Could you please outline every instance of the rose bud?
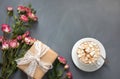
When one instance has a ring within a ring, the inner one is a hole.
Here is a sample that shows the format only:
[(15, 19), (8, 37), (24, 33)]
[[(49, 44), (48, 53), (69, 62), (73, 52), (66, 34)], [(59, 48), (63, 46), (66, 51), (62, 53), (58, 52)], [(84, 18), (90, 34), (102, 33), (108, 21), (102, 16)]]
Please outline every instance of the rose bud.
[(10, 5), (8, 8), (7, 6), (7, 11), (10, 12), (14, 11), (13, 10), (13, 9)]
[(19, 41), (18, 43), (16, 39), (14, 40), (10, 40), (9, 45), (12, 49), (13, 47), (13, 49), (18, 47), (19, 45)]
[(26, 10), (24, 6), (18, 6), (17, 8), (18, 12), (25, 12)]
[(66, 75), (68, 79), (72, 79), (72, 73), (71, 72), (67, 72)]
[(22, 40), (22, 36), (20, 35), (18, 36), (17, 37), (18, 42), (19, 41)]
[(35, 21), (39, 20), (38, 19), (38, 17), (36, 16), (32, 19)]
[(10, 33), (11, 29), (9, 25), (5, 24), (0, 25), (2, 26), (1, 29), (3, 32)]
[(9, 45), (8, 41), (3, 41), (2, 44), (2, 50), (6, 50), (9, 49)]
[(66, 70), (68, 70), (70, 66), (67, 64), (64, 66), (65, 71)]
[(60, 63), (65, 64), (66, 64), (66, 59), (64, 57), (60, 56), (58, 56), (58, 59)]
[(12, 16), (13, 14), (13, 8), (9, 6), (8, 8), (7, 6), (7, 11), (9, 16)]
[(29, 30), (28, 32), (27, 30), (22, 36), (22, 38), (28, 37), (30, 34)]
[(24, 15), (21, 15), (20, 18), (20, 20), (24, 22), (28, 22), (28, 17)]
[(3, 41), (4, 37), (2, 36), (0, 36), (0, 43)]
[(31, 20), (36, 21), (38, 20), (37, 16), (34, 14), (30, 12), (29, 14), (28, 12), (28, 16)]

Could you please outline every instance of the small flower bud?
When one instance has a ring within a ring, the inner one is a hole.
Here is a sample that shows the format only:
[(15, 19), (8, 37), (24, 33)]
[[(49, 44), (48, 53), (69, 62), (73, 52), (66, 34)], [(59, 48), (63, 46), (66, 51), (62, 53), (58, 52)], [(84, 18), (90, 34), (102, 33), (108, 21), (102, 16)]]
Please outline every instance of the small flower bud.
[(66, 70), (68, 70), (70, 66), (67, 64), (64, 66), (65, 71)]
[(60, 56), (59, 55), (58, 59), (60, 63), (65, 64), (66, 64), (66, 59), (64, 57)]
[(67, 72), (66, 75), (68, 79), (72, 79), (72, 73), (71, 72)]
[(7, 11), (9, 16), (13, 16), (13, 9), (10, 5), (8, 8), (7, 6)]

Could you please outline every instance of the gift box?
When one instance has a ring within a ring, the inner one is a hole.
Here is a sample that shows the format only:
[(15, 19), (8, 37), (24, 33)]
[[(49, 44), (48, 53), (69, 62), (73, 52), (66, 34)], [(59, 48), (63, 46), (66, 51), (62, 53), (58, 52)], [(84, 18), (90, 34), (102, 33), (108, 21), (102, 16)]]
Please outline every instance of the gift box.
[(25, 57), (20, 58), (16, 60), (17, 64), (17, 67), (27, 74), (30, 78), (35, 79), (42, 79), (42, 78), (48, 70), (52, 68), (52, 64), (55, 60), (57, 58), (58, 54), (47, 46), (41, 42), (37, 40), (32, 46), (26, 53), (24, 56)]

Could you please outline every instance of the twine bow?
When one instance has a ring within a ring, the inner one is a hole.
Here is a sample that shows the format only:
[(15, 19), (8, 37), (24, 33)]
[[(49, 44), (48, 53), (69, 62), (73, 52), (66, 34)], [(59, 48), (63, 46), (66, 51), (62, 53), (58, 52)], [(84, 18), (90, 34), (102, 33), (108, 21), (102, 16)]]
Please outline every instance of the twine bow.
[(47, 63), (41, 60), (41, 58), (44, 54), (45, 55), (46, 52), (48, 51), (49, 47), (46, 47), (48, 46), (42, 44), (41, 42), (37, 41), (34, 43), (35, 49), (35, 54), (33, 55), (29, 49), (27, 52), (24, 56), (25, 57), (16, 60), (17, 64), (18, 65), (22, 65), (29, 64), (28, 68), (24, 71), (30, 76), (33, 77), (36, 69), (38, 65), (44, 72), (46, 72), (50, 69), (52, 68), (52, 64), (51, 63)]

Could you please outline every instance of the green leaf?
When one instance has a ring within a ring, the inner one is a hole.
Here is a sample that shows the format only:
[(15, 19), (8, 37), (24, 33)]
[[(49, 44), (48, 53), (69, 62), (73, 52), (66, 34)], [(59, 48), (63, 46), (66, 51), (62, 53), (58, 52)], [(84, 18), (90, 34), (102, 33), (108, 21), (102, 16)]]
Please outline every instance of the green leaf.
[(28, 27), (21, 26), (20, 27), (14, 30), (13, 32), (15, 35), (19, 35), (24, 33), (27, 28)]
[(13, 11), (8, 12), (10, 11), (7, 12), (9, 17), (13, 16)]
[(32, 9), (32, 13), (36, 14), (36, 9), (35, 11), (32, 7), (31, 11)]
[(63, 75), (63, 71), (61, 70), (59, 70), (57, 76), (60, 77)]
[(27, 6), (30, 8), (33, 6), (30, 4)]
[(0, 79), (5, 79), (2, 77), (0, 77)]
[(53, 79), (52, 75), (49, 73), (48, 76), (49, 79)]
[(15, 22), (18, 18), (17, 17), (17, 16), (14, 15)]
[(18, 21), (16, 22), (17, 26), (20, 26), (22, 24), (20, 23), (22, 22)]
[(23, 32), (27, 29), (27, 28), (23, 26), (19, 29)]
[(36, 14), (36, 10), (31, 11), (35, 14)]
[(0, 63), (0, 67), (4, 64)]
[(13, 30), (15, 27), (14, 23), (12, 26)]
[(31, 25), (30, 24), (26, 24), (26, 25), (23, 26), (25, 27), (31, 27)]

